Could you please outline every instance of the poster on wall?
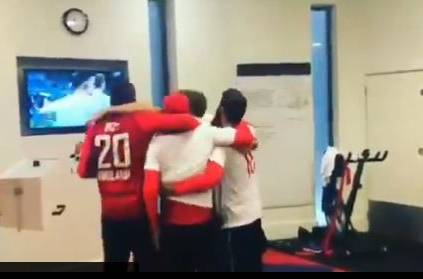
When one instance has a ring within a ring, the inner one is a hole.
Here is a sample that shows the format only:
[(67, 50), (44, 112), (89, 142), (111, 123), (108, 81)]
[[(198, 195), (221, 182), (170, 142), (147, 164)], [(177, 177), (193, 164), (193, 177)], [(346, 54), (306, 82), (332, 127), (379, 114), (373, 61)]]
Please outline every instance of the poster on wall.
[(248, 112), (246, 118), (256, 129), (260, 144), (256, 153), (256, 157), (263, 200), (265, 208), (292, 207), (312, 205), (314, 201), (313, 178), (313, 153), (314, 139), (312, 85), (310, 64), (246, 64), (238, 66), (238, 72), (235, 85), (248, 99)]

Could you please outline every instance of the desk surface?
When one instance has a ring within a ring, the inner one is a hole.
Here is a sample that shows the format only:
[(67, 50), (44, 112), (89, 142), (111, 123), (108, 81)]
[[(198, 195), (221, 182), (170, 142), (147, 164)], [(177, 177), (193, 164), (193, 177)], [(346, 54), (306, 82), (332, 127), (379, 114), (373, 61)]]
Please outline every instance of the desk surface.
[(40, 178), (46, 175), (56, 167), (59, 161), (54, 159), (48, 160), (40, 160), (40, 167), (33, 167), (33, 160), (24, 159), (1, 174), (0, 175), (0, 179), (8, 179), (6, 180), (15, 179)]

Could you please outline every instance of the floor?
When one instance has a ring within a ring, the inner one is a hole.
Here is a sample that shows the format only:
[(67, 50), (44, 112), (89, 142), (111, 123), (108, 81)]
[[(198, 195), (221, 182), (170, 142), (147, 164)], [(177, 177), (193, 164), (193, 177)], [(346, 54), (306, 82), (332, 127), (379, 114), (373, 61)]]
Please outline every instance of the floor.
[[(329, 259), (321, 257), (308, 255), (299, 252), (294, 240), (282, 240), (270, 243), (271, 248), (265, 254), (263, 258), (264, 268), (265, 272), (271, 273), (276, 272), (382, 272), (423, 272), (423, 267), (422, 263), (423, 255), (423, 246), (422, 244), (393, 241), (386, 242), (389, 248), (388, 252), (384, 254), (362, 254), (348, 257), (333, 259)], [(102, 272), (102, 264), (98, 263), (67, 263), (63, 264), (51, 263), (0, 263), (0, 271), (49, 271)]]
[[(379, 243), (383, 242), (388, 249), (386, 253), (376, 252), (362, 253), (358, 253), (354, 255), (329, 259), (319, 256), (306, 255), (299, 250), (294, 240), (283, 240), (271, 243), (274, 250), (284, 255), (289, 255), (294, 257), (294, 264), (302, 269), (305, 265), (300, 260), (310, 261), (312, 263), (320, 264), (329, 268), (332, 267), (334, 271), (370, 272), (423, 272), (423, 267), (422, 263), (423, 255), (423, 244), (409, 242), (389, 239), (379, 239)], [(285, 256), (281, 259), (288, 259)], [(282, 266), (285, 265), (281, 260)]]
[(264, 255), (264, 260), (265, 272), (345, 272), (345, 270), (334, 268), (330, 266), (311, 260), (306, 259), (296, 256), (274, 250), (270, 250)]

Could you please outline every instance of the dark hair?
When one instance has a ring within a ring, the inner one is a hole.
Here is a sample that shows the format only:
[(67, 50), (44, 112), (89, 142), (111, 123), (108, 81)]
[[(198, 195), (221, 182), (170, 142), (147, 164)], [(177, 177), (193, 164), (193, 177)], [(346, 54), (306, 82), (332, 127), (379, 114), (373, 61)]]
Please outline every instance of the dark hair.
[(123, 83), (116, 86), (112, 89), (111, 100), (112, 107), (113, 106), (123, 105), (125, 104), (132, 103), (136, 101), (136, 91), (134, 86), (132, 83), (126, 82), (128, 83)]
[(191, 114), (197, 117), (203, 117), (207, 109), (207, 100), (204, 94), (201, 92), (193, 90), (180, 90), (180, 93), (188, 97), (190, 105), (190, 108)]
[(235, 89), (229, 89), (225, 91), (224, 90), (220, 105), (220, 109), (223, 113), (230, 124), (234, 125), (238, 125), (242, 120), (245, 115), (247, 108), (247, 100), (239, 90)]

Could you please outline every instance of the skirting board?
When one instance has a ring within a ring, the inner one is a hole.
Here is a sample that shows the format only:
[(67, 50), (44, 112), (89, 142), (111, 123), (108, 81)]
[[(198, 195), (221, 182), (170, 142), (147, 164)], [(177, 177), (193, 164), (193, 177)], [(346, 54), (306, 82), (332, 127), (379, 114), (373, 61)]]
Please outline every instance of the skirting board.
[(273, 240), (294, 238), (297, 236), (298, 228), (303, 227), (310, 229), (316, 224), (314, 210), (314, 205), (306, 205), (308, 206), (290, 207), (285, 208), (285, 207), (270, 209), (265, 209), (263, 212), (263, 223), (264, 229), (269, 240)]
[[(264, 210), (263, 224), (266, 235), (269, 240), (275, 240), (297, 238), (299, 226), (310, 230), (316, 225), (316, 221), (314, 213), (314, 206), (303, 206), (305, 207), (282, 208)], [(367, 213), (357, 213), (353, 219), (353, 223), (358, 231), (368, 231), (369, 226), (368, 222)]]
[[(269, 240), (275, 240), (295, 238), (297, 237), (299, 227), (303, 227), (311, 230), (316, 224), (314, 213), (314, 206), (304, 206), (306, 207), (272, 209), (264, 210), (263, 226)], [(355, 219), (353, 217), (353, 222), (356, 228), (360, 231), (367, 231), (369, 226), (368, 224), (367, 213), (362, 214), (358, 213)], [(87, 259), (87, 263), (101, 263), (103, 259), (100, 257), (92, 260)], [(75, 268), (79, 268), (78, 264)]]

